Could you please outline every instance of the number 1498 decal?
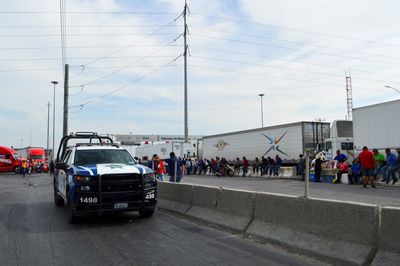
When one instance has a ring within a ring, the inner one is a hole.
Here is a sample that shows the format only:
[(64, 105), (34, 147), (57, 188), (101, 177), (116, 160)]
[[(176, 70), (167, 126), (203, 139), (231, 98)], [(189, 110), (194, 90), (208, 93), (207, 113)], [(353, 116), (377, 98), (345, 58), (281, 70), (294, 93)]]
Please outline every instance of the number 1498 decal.
[(86, 197), (84, 198), (80, 198), (80, 203), (89, 203), (89, 204), (93, 203), (97, 203), (98, 201), (97, 197)]

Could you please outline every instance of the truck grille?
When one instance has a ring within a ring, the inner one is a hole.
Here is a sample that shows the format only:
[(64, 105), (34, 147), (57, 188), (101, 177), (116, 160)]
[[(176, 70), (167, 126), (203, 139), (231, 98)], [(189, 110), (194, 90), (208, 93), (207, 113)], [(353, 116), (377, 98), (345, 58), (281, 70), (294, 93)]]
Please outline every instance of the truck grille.
[(101, 201), (104, 209), (110, 209), (114, 208), (114, 204), (123, 202), (128, 203), (129, 207), (140, 206), (142, 202), (143, 196), (143, 188), (142, 179), (140, 174), (109, 174), (100, 176), (101, 184)]
[(142, 182), (140, 174), (120, 174), (116, 175), (102, 175), (101, 178), (101, 186), (102, 192), (130, 192), (135, 191), (142, 190)]

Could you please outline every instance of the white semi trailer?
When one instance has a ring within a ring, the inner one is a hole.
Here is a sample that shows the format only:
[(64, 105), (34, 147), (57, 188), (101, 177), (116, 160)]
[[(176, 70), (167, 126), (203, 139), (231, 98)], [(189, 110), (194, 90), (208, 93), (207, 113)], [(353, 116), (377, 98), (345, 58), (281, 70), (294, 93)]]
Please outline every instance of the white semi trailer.
[(382, 150), (389, 148), (391, 149), (400, 148), (400, 100), (396, 100), (394, 101), (386, 102), (353, 109), (353, 130), (355, 151), (359, 153), (364, 145), (371, 149), (375, 148)]
[(249, 130), (228, 133), (203, 137), (202, 144), (202, 157), (209, 159), (217, 157), (224, 158), (231, 161), (244, 156), (250, 160), (254, 160), (257, 156), (260, 160), (262, 156), (274, 158), (277, 154), (281, 157), (284, 163), (295, 163), (299, 157), (299, 154), (304, 154), (306, 148), (310, 148), (311, 152), (316, 152), (323, 144), (326, 138), (330, 137), (330, 124), (323, 122), (297, 122), (288, 124), (267, 127)]
[(174, 152), (177, 157), (188, 158), (196, 156), (197, 151), (195, 143), (169, 142), (171, 143), (151, 144), (141, 146), (137, 146), (135, 150), (135, 157), (141, 158), (146, 157), (151, 158), (155, 153), (162, 159), (170, 158), (169, 157), (170, 152)]

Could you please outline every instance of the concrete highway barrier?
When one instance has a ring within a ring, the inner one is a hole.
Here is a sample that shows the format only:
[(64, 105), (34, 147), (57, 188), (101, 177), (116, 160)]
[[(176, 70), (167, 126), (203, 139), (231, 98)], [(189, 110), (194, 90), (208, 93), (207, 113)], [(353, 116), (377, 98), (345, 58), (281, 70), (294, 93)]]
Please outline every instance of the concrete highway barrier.
[[(400, 208), (382, 208), (382, 228), (379, 227), (381, 210), (379, 206), (359, 203), (330, 200), (307, 198), (269, 193), (263, 193), (186, 184), (179, 184), (164, 182), (159, 182), (159, 207), (170, 210), (205, 221), (258, 237), (292, 250), (320, 258), (336, 264), (345, 265), (369, 265), (374, 259), (374, 265), (399, 265), (400, 257)], [(380, 248), (378, 253), (379, 242), (380, 240)]]
[(158, 185), (158, 201), (157, 205), (158, 207), (166, 209), (183, 214), (185, 214), (190, 207), (191, 206), (193, 185), (165, 182), (158, 182), (157, 187)]
[(303, 252), (348, 264), (362, 265), (371, 262), (376, 250), (378, 215), (379, 207), (374, 205), (361, 204), (319, 199), (308, 199), (283, 195), (261, 193), (257, 193), (254, 218), (246, 233), (255, 235), (290, 248), (294, 248)]
[(381, 225), (380, 229), (379, 250), (374, 260), (372, 265), (391, 265), (395, 266), (400, 265), (400, 208), (392, 207), (383, 207), (381, 211)]
[(247, 191), (228, 189), (218, 189), (210, 187), (205, 187), (193, 186), (193, 199), (191, 208), (188, 210), (187, 215), (226, 227), (234, 230), (243, 231), (247, 228), (252, 219), (253, 212), (256, 193)]

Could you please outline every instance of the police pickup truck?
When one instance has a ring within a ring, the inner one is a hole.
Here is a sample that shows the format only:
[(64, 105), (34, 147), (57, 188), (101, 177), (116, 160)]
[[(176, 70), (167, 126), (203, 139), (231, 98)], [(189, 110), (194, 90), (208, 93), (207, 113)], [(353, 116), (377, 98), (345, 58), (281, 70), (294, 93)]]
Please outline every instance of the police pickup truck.
[(56, 159), (54, 178), (54, 200), (56, 207), (66, 204), (68, 211), (68, 220), (72, 223), (76, 222), (77, 218), (88, 214), (103, 215), (101, 214), (137, 211), (143, 217), (149, 217), (153, 215), (157, 199), (157, 184), (154, 173), (150, 168), (138, 164), (128, 151), (116, 144), (107, 136), (102, 136), (92, 132), (79, 132), (62, 137)]

